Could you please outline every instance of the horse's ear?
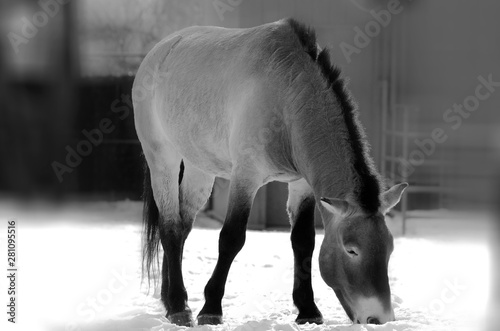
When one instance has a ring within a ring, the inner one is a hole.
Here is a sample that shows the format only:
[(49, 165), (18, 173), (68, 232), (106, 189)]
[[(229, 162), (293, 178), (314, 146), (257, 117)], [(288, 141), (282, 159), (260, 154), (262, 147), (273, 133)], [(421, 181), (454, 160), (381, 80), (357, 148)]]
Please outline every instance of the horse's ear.
[(334, 214), (339, 215), (345, 215), (347, 212), (349, 208), (349, 203), (346, 201), (341, 199), (331, 198), (327, 198), (323, 197), (319, 200), (321, 200), (321, 204), (329, 211)]
[(393, 186), (383, 194), (383, 199), (382, 197), (383, 202), (382, 206), (381, 211), (384, 215), (386, 213), (399, 203), (400, 200), (404, 191), (408, 186), (408, 185), (409, 184), (404, 182)]

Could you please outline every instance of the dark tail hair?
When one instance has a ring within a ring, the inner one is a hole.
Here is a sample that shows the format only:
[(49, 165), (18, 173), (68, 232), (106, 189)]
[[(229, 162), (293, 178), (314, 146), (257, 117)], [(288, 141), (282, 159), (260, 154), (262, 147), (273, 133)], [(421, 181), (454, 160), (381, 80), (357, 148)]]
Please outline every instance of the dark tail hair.
[(154, 284), (156, 287), (157, 281), (157, 272), (159, 269), (159, 260), (158, 256), (160, 239), (159, 228), (159, 211), (154, 199), (149, 166), (144, 157), (144, 175), (143, 198), (144, 203), (143, 208), (143, 222), (142, 245), (142, 279), (147, 274), (148, 282), (148, 286), (150, 286), (151, 275), (154, 277)]

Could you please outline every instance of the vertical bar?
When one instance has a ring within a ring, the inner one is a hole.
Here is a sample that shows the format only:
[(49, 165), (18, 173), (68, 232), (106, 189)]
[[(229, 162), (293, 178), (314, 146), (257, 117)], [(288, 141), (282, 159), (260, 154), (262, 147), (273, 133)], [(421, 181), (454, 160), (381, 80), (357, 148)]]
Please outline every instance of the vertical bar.
[(439, 161), (438, 165), (439, 169), (439, 207), (441, 210), (444, 206), (443, 207), (444, 196), (443, 187), (445, 186), (444, 183), (444, 169), (443, 162), (444, 164), (443, 152), (441, 148), (439, 151), (438, 149), (439, 157)]
[(396, 63), (397, 55), (397, 28), (394, 23), (389, 26), (390, 30), (390, 69), (390, 89), (389, 93), (390, 101), (390, 109), (392, 117), (392, 127), (393, 135), (391, 141), (391, 155), (393, 158), (391, 162), (391, 176), (394, 180), (396, 177), (396, 163), (395, 159), (396, 155), (396, 136), (393, 134), (398, 131), (396, 127), (397, 127), (397, 120), (396, 122), (397, 112), (396, 106), (397, 102), (396, 96), (397, 90), (397, 61)]
[(387, 129), (388, 113), (388, 83), (386, 79), (381, 82), (381, 92), (382, 98), (381, 102), (382, 112), (382, 124), (381, 147), (381, 173), (386, 177), (386, 161), (387, 145), (386, 147), (387, 142), (387, 138), (389, 134)]
[(402, 235), (404, 236), (406, 235), (407, 227), (406, 217), (408, 200), (408, 192), (407, 194), (403, 194), (402, 201)]
[(392, 157), (391, 159), (390, 174), (390, 178), (394, 180), (396, 176), (395, 175), (396, 171), (395, 167), (396, 163), (396, 137), (398, 137), (394, 134), (399, 131), (396, 129), (397, 125), (396, 117), (397, 115), (396, 108), (392, 103), (389, 111), (391, 112), (391, 124), (392, 132), (390, 136), (391, 148), (390, 156)]
[[(403, 159), (408, 161), (409, 126), (409, 116), (408, 112), (410, 107), (404, 107), (403, 110)], [(404, 194), (402, 200), (402, 225), (403, 229), (402, 230), (404, 236), (406, 233), (406, 224), (407, 202), (407, 197), (409, 193)], [(406, 167), (402, 167), (403, 181), (408, 181), (408, 176)]]

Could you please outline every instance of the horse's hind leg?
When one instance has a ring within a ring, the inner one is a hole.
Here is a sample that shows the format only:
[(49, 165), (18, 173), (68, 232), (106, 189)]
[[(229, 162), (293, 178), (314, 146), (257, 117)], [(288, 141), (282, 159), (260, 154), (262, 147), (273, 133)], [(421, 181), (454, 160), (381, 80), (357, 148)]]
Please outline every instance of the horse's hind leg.
[[(175, 246), (172, 254), (164, 254), (163, 267), (162, 299), (168, 310), (167, 317), (172, 322), (178, 325), (192, 325), (192, 315), (187, 304), (187, 294), (182, 281), (181, 268), (178, 272), (176, 266), (172, 267), (170, 256), (176, 259), (174, 265), (182, 266), (182, 259), (184, 244), (187, 237), (191, 230), (196, 215), (206, 202), (211, 193), (214, 180), (214, 176), (203, 173), (188, 162), (184, 160), (183, 165), (183, 170), (180, 174), (181, 177), (178, 191), (179, 211), (180, 219), (175, 231), (180, 234), (174, 238), (166, 236), (164, 246), (165, 252)], [(178, 275), (176, 284), (171, 278), (176, 275)], [(179, 244), (172, 244), (171, 239), (178, 243)], [(180, 245), (179, 249), (176, 245)]]
[(246, 172), (240, 174), (238, 171), (233, 170), (230, 185), (230, 195), (228, 209), (225, 221), (220, 233), (219, 242), (219, 255), (217, 263), (212, 275), (205, 288), (204, 292), (206, 301), (198, 316), (198, 324), (222, 324), (222, 312), (221, 301), (223, 297), (225, 289), (225, 285), (230, 267), (234, 259), (243, 246), (245, 241), (246, 233), (246, 227), (251, 207), (255, 194), (262, 183), (261, 181), (256, 180), (257, 176), (253, 177)]
[(291, 233), (291, 239), (294, 256), (294, 277), (293, 300), (299, 312), (296, 322), (302, 324), (309, 322), (319, 324), (323, 322), (322, 316), (315, 303), (311, 281), (311, 261), (315, 243), (314, 213), (315, 207), (315, 199), (311, 189), (307, 182), (303, 179), (293, 182), (289, 184), (289, 196), (287, 206), (292, 228)]
[(180, 208), (180, 214), (183, 222), (188, 230), (190, 230), (197, 214), (207, 201), (211, 193), (215, 176), (204, 173), (187, 161), (184, 161), (184, 170), (180, 186), (179, 196)]
[(187, 293), (184, 285), (182, 273), (182, 258), (183, 244), (192, 226), (184, 223), (179, 211), (179, 175), (181, 160), (181, 156), (168, 146), (162, 145), (161, 150), (154, 151), (144, 150), (151, 174), (151, 183), (154, 197), (159, 213), (159, 229), (160, 239), (164, 252), (162, 272), (162, 282), (161, 297), (167, 311), (167, 318), (174, 324), (187, 326), (192, 326), (192, 315), (187, 303)]

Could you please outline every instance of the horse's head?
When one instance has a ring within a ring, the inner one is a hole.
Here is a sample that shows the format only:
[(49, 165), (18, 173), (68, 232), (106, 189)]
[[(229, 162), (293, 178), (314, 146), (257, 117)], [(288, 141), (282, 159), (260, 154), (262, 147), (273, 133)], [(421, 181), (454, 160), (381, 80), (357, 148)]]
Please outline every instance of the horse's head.
[(346, 312), (351, 320), (356, 323), (382, 324), (395, 319), (391, 303), (391, 295), (388, 277), (388, 262), (394, 247), (393, 238), (386, 225), (384, 215), (399, 202), (401, 195), (408, 184), (404, 183), (395, 186), (383, 194), (383, 205), (377, 213), (366, 214), (357, 206), (344, 200), (336, 199), (322, 198), (321, 203), (324, 208), (322, 216), (328, 218), (325, 222), (325, 237), (320, 250), (319, 264), (322, 277), (327, 284), (333, 289)]

